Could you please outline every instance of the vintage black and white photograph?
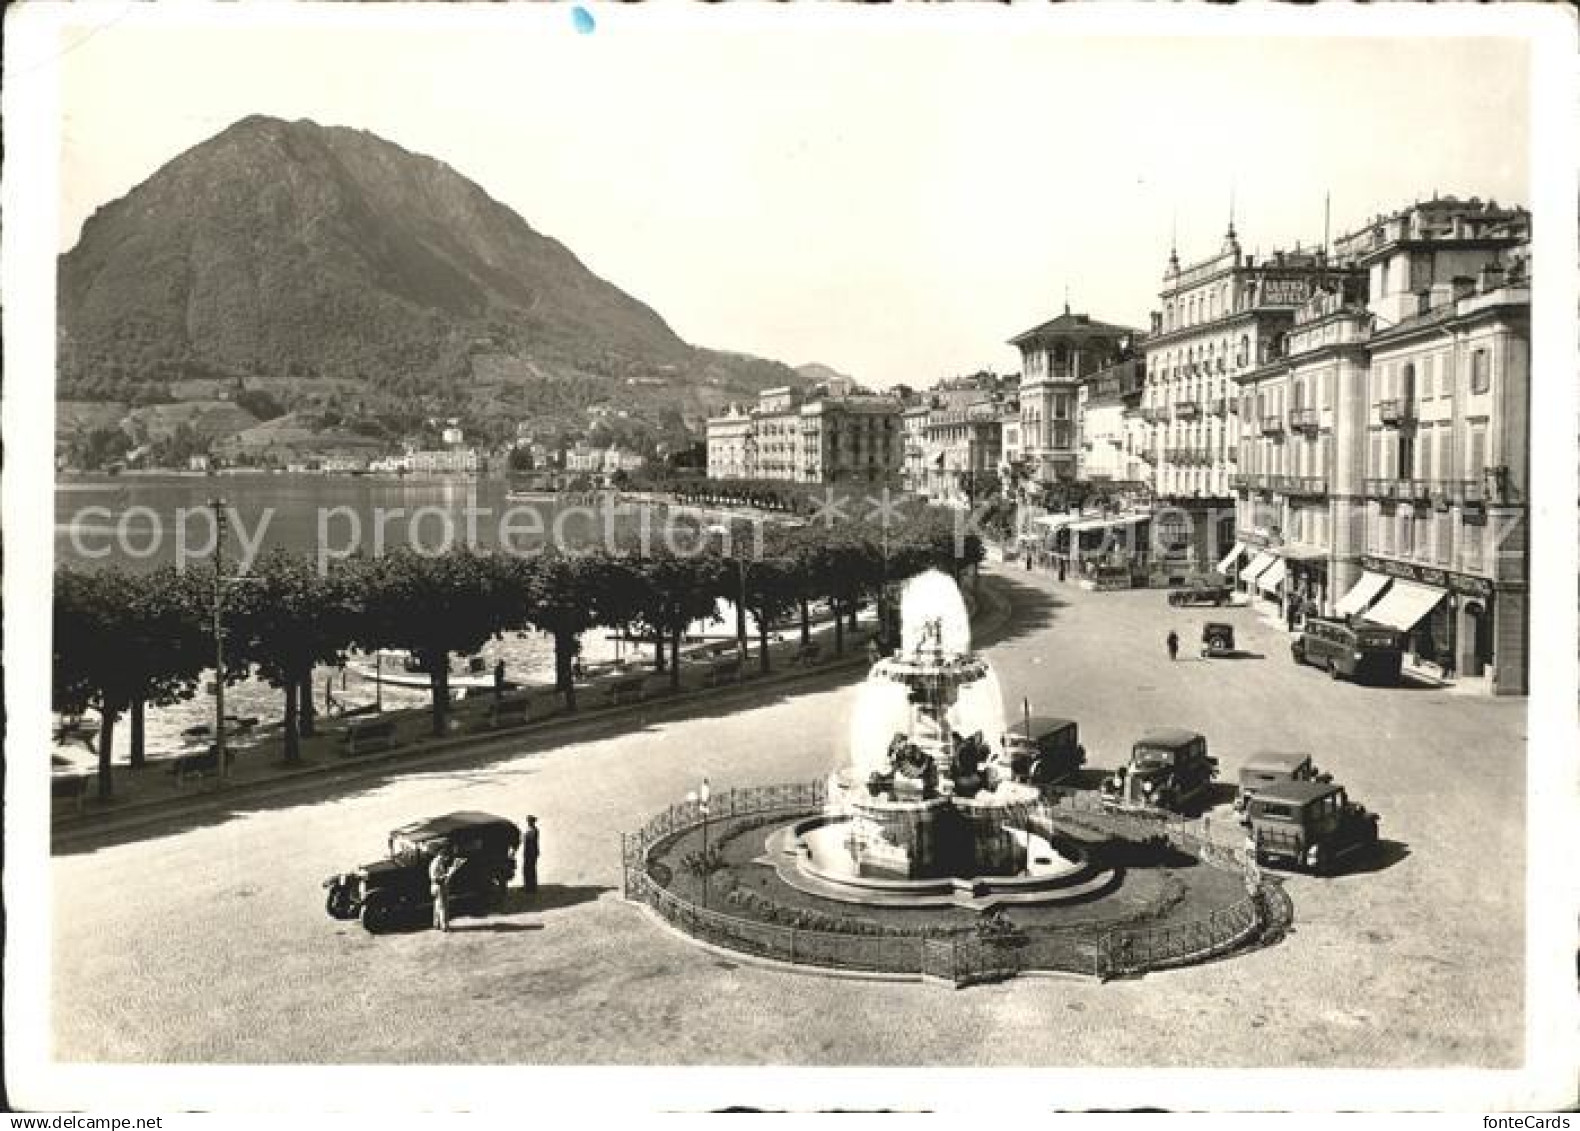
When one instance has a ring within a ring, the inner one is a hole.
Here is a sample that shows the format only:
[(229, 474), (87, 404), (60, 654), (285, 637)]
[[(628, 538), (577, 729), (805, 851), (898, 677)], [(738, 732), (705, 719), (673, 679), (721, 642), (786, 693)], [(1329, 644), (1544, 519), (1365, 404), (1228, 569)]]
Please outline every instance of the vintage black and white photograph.
[(1552, 1110), (1575, 1102), (1576, 244), (1574, 17), (1537, 6), (1379, 11), (586, 3), (503, 6), (22, 5), (7, 14), (5, 267), (6, 1089), (20, 1111), (466, 1109), (525, 1103), (582, 1109)]

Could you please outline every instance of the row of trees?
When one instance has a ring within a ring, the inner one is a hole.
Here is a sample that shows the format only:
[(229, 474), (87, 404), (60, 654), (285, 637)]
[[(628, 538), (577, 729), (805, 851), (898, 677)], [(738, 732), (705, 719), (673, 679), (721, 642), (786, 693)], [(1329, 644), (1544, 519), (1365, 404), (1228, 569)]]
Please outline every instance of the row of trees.
[[(431, 677), (433, 732), (444, 734), (449, 703), (448, 674), (451, 654), (469, 655), (507, 632), (542, 631), (554, 639), (555, 685), (569, 711), (577, 707), (572, 665), (581, 634), (603, 627), (654, 641), (657, 666), (679, 687), (679, 653), (687, 626), (715, 616), (719, 598), (743, 603), (759, 624), (758, 665), (767, 672), (773, 627), (798, 618), (803, 644), (809, 640), (813, 605), (825, 604), (834, 618), (837, 651), (863, 600), (884, 598), (887, 585), (937, 565), (956, 574), (983, 557), (975, 537), (958, 540), (949, 515), (922, 509), (882, 534), (853, 522), (753, 531), (743, 523), (728, 532), (695, 526), (671, 539), (669, 545), (705, 547), (695, 555), (625, 546), (585, 553), (548, 552), (528, 558), (456, 548), (437, 557), (402, 551), (378, 557), (351, 557), (320, 574), (309, 557), (275, 550), (244, 577), (220, 580), (228, 683), (255, 674), (283, 693), (284, 758), (300, 759), (300, 736), (313, 734), (311, 676), (316, 665), (343, 663), (350, 651), (408, 650)], [(98, 794), (111, 796), (110, 755), (115, 724), (130, 716), (132, 765), (144, 762), (144, 710), (191, 698), (214, 661), (213, 610), (216, 581), (210, 568), (131, 574), (115, 568), (89, 572), (62, 566), (55, 578), (53, 676), (55, 709), (69, 713), (98, 710)], [(745, 616), (735, 624), (745, 653)]]

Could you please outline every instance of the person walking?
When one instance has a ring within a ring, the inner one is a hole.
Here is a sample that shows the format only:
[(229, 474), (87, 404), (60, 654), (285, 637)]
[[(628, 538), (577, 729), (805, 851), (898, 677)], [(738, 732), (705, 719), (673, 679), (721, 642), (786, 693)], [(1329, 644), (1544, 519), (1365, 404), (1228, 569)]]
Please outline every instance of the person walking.
[(495, 701), (498, 702), (502, 697), (504, 689), (506, 668), (505, 661), (501, 658), (496, 663), (493, 673), (493, 688)]
[(1166, 647), (1171, 661), (1177, 660), (1177, 656), (1180, 643), (1179, 637), (1175, 631), (1171, 629), (1167, 635), (1166, 640)]
[(537, 869), (540, 850), (540, 836), (536, 817), (528, 814), (522, 835), (521, 850), (522, 882), (523, 890), (529, 893), (536, 892), (538, 887)]
[(449, 931), (449, 898), (451, 881), (462, 862), (456, 855), (452, 846), (443, 844), (430, 863), (430, 888), (434, 903), (434, 927), (443, 933)]

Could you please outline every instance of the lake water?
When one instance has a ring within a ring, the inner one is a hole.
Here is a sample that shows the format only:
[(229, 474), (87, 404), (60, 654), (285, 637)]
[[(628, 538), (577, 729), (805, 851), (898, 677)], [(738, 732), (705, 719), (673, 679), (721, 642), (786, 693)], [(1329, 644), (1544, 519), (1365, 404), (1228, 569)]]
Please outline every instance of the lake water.
[[(229, 519), (224, 554), (230, 571), (275, 546), (330, 560), (359, 548), (371, 554), (407, 545), (435, 551), (448, 541), (528, 552), (550, 543), (578, 548), (607, 541), (615, 530), (644, 531), (659, 546), (668, 528), (663, 507), (605, 497), (597, 506), (566, 498), (507, 499), (507, 484), (502, 480), (292, 475), (172, 475), (63, 477), (56, 485), (54, 543), (56, 563), (91, 569), (114, 563), (131, 570), (208, 561), (215, 540), (210, 500), (221, 497)], [(541, 633), (527, 633), (488, 643), (481, 651), (488, 672), (502, 658), (512, 682), (552, 683), (552, 642)], [(206, 739), (183, 739), (182, 730), (213, 721), (212, 698), (202, 696), (148, 713), (147, 740), (150, 754), (201, 749)], [(275, 720), (283, 714), (282, 692), (254, 680), (226, 689), (226, 713)], [(375, 701), (374, 683), (351, 672), (324, 668), (314, 674), (315, 699), (322, 709), (328, 680), (339, 703), (353, 707)], [(590, 666), (637, 654), (651, 659), (652, 649), (619, 642), (603, 629), (583, 635), (582, 658)], [(385, 709), (427, 705), (428, 691), (382, 685)], [(720, 601), (718, 619), (692, 625), (691, 633), (733, 637), (734, 606)], [(127, 758), (130, 728), (121, 720), (114, 736), (117, 762)], [(68, 750), (74, 762), (82, 760), (86, 749), (80, 744)]]

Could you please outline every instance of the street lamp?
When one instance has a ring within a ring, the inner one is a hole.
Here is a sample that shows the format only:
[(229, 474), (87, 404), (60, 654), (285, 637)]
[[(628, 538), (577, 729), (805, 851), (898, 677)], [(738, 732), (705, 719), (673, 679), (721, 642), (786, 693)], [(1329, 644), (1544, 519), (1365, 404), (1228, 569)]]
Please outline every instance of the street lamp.
[(708, 836), (709, 806), (711, 793), (708, 778), (704, 776), (699, 790), (688, 794), (686, 799), (697, 804), (702, 818), (702, 842), (701, 861), (702, 901), (705, 909), (708, 905), (708, 896), (709, 874), (711, 869), (708, 853)]

